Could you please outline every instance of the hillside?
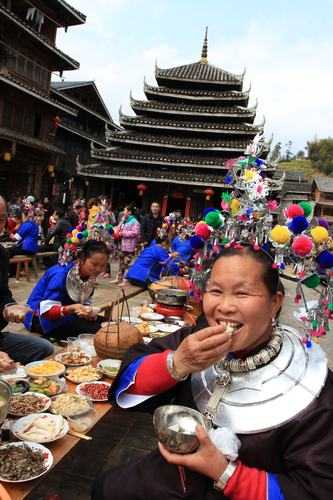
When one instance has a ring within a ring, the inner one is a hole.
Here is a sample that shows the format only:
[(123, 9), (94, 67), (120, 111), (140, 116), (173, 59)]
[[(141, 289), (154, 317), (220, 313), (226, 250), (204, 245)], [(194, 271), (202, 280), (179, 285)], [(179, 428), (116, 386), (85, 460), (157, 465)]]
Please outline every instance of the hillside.
[(316, 175), (323, 175), (323, 174), (315, 170), (312, 166), (312, 164), (310, 160), (302, 159), (304, 160), (299, 160), (283, 161), (279, 162), (278, 168), (285, 171), (300, 171), (304, 172), (305, 177), (309, 179), (311, 179)]

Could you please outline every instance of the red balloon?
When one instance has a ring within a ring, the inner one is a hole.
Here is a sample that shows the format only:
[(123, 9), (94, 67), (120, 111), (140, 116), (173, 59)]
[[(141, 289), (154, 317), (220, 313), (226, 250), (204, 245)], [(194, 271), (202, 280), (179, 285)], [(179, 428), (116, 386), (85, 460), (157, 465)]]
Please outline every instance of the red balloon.
[(297, 216), (304, 216), (304, 212), (303, 208), (299, 205), (295, 204), (291, 204), (291, 205), (287, 207), (286, 212), (287, 217), (290, 219), (291, 219)]
[(209, 227), (206, 223), (200, 222), (202, 223), (198, 223), (195, 227), (195, 234), (200, 237), (204, 239), (208, 239), (210, 237), (211, 233), (211, 231)]
[(300, 257), (304, 257), (308, 256), (311, 252), (313, 248), (314, 245), (312, 239), (308, 236), (304, 235), (300, 235), (300, 236), (295, 237), (292, 244), (292, 250), (294, 254)]

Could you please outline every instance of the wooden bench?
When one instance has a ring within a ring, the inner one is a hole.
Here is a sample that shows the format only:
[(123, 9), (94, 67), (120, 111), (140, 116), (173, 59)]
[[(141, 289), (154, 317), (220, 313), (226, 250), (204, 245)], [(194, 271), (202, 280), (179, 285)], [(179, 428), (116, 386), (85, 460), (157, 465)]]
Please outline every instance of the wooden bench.
[(43, 259), (49, 257), (53, 257), (58, 256), (58, 253), (55, 251), (47, 251), (43, 252), (39, 252), (35, 255), (35, 259), (36, 265), (35, 269), (38, 273), (39, 267), (39, 261), (43, 261)]
[[(29, 264), (32, 263), (32, 257), (29, 257), (25, 255), (18, 255), (11, 258), (10, 259), (10, 264), (16, 265), (16, 280), (19, 281), (22, 270), (23, 270), (27, 281), (30, 281), (30, 273)], [(23, 269), (22, 268), (23, 265)]]

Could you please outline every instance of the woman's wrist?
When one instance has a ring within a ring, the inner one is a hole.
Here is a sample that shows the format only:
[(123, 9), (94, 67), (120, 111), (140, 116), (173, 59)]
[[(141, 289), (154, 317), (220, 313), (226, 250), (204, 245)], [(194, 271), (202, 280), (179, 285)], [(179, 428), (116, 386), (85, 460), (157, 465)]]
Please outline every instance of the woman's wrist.
[(172, 356), (172, 365), (173, 365), (172, 369), (173, 375), (176, 379), (181, 380), (186, 378), (190, 375), (191, 371), (179, 360), (177, 351), (173, 351), (171, 352)]

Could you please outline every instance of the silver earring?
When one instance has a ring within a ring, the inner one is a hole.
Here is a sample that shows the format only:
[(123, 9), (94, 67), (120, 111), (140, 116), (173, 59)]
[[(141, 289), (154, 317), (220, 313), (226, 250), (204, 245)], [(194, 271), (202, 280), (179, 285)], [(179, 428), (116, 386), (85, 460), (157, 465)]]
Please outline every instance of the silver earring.
[(271, 323), (273, 328), (275, 328), (277, 326), (277, 322), (276, 318), (272, 318)]

